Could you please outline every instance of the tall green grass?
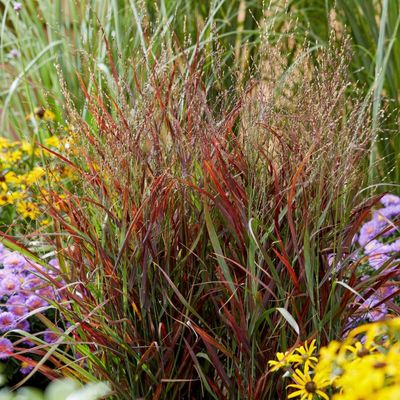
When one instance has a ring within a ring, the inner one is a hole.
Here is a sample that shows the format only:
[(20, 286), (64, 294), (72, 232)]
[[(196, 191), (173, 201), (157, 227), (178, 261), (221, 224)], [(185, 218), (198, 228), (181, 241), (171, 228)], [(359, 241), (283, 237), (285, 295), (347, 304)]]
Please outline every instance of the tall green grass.
[[(10, 0), (0, 0), (0, 8), (2, 12), (0, 48), (1, 82), (0, 92), (1, 112), (1, 129), (9, 134), (26, 135), (29, 129), (24, 118), (38, 105), (47, 105), (60, 113), (63, 107), (60, 77), (65, 80), (77, 106), (85, 112), (85, 101), (76, 74), (80, 75), (91, 92), (96, 85), (116, 94), (112, 82), (112, 74), (108, 62), (109, 52), (116, 61), (116, 69), (119, 74), (135, 61), (139, 51), (149, 71), (157, 63), (170, 62), (182, 52), (187, 57), (193, 59), (196, 49), (204, 49), (208, 56), (206, 69), (216, 73), (207, 75), (213, 80), (219, 82), (219, 89), (236, 84), (235, 78), (229, 71), (241, 64), (247, 67), (260, 41), (260, 28), (263, 24), (265, 6), (262, 2), (246, 0), (217, 0), (208, 2), (164, 0), (157, 2), (142, 2), (130, 0), (114, 0), (110, 1), (86, 0), (82, 1), (72, 0), (55, 1), (47, 0), (31, 0), (23, 2), (21, 11), (17, 12), (13, 9), (14, 2)], [(214, 53), (220, 53), (223, 66), (214, 65)], [(133, 85), (135, 77), (127, 74), (127, 84)], [(13, 49), (19, 52), (19, 57), (11, 57)], [(162, 53), (168, 55), (168, 60), (159, 59)], [(106, 40), (110, 44), (108, 54)]]

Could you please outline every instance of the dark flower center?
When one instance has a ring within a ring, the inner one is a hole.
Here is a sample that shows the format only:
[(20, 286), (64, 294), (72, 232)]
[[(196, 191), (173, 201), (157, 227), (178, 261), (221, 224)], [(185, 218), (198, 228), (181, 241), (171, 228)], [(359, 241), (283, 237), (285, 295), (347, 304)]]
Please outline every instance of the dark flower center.
[(361, 349), (357, 352), (357, 356), (361, 358), (370, 354), (369, 350), (365, 349), (367, 348), (363, 348)]
[(305, 386), (305, 390), (309, 393), (315, 393), (317, 389), (317, 385), (312, 381), (308, 382), (307, 382)]
[(45, 109), (43, 107), (39, 107), (35, 112), (35, 114), (38, 118), (42, 119), (43, 118), (45, 113)]
[(0, 175), (0, 182), (5, 182), (6, 180), (4, 176), (2, 175)]

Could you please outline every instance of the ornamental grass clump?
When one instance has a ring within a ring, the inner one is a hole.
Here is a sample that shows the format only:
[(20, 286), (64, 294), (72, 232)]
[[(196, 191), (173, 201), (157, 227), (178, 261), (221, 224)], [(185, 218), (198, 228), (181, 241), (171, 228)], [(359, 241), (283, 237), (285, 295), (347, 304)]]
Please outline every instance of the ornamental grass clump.
[[(348, 96), (346, 49), (316, 53), (317, 67), (303, 53), (288, 72), (278, 52), (267, 49), (268, 59), (260, 57), (258, 74), (245, 92), (218, 94), (204, 84), (201, 53), (192, 59), (180, 58), (169, 64), (155, 63), (150, 71), (139, 62), (135, 64), (136, 86), (125, 86), (123, 75), (118, 77), (111, 55), (109, 62), (119, 96), (111, 98), (101, 92), (90, 95), (82, 82), (82, 91), (86, 96), (90, 118), (82, 119), (65, 90), (68, 119), (75, 133), (77, 152), (63, 159), (81, 179), (81, 193), (65, 193), (62, 211), (49, 204), (49, 214), (55, 226), (53, 241), (67, 285), (65, 294), (71, 302), (71, 309), (59, 308), (70, 324), (74, 340), (73, 350), (85, 358), (90, 374), (112, 383), (118, 399), (138, 398), (173, 399), (187, 398), (194, 393), (200, 398), (282, 398), (285, 389), (270, 379), (267, 363), (276, 352), (283, 352), (297, 341), (317, 336), (323, 344), (342, 334), (350, 317), (355, 285), (364, 288), (372, 282), (359, 282), (352, 274), (356, 268), (350, 254), (353, 237), (365, 219), (369, 205), (359, 207), (365, 155), (372, 135), (368, 117), (368, 101), (360, 102)], [(327, 262), (330, 253), (346, 264), (347, 268), (337, 268), (337, 262)], [(377, 288), (384, 283), (378, 276), (370, 278)]]

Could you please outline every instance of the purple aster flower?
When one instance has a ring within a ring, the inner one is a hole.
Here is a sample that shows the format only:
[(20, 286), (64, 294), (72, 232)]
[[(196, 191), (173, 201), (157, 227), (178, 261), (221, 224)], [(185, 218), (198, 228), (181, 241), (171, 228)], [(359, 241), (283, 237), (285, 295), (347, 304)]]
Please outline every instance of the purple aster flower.
[(388, 224), (387, 224), (383, 227), (385, 231), (383, 232), (382, 232), (381, 236), (382, 238), (391, 236), (395, 231), (396, 233), (396, 228)]
[(0, 331), (5, 332), (15, 328), (16, 326), (16, 319), (14, 315), (10, 312), (3, 312), (1, 313), (0, 314)]
[(0, 338), (0, 359), (2, 360), (6, 359), (12, 354), (14, 350), (12, 342), (9, 339), (5, 338)]
[(386, 207), (393, 205), (397, 205), (400, 204), (400, 197), (392, 194), (385, 194), (380, 200), (381, 203)]
[(32, 295), (28, 297), (25, 303), (27, 307), (31, 310), (35, 310), (48, 305), (48, 303), (43, 299), (38, 296), (34, 295)]
[(26, 305), (25, 304), (26, 299), (25, 296), (21, 295), (13, 295), (15, 296), (11, 296), (7, 301), (6, 304), (8, 311), (12, 313), (16, 316), (21, 317), (25, 316), (29, 311)]
[(400, 252), (400, 238), (391, 243), (391, 251), (396, 253), (399, 252)]
[(390, 257), (384, 254), (373, 254), (369, 256), (368, 259), (370, 266), (376, 270), (380, 268), (389, 260), (390, 260)]
[(59, 339), (60, 335), (61, 332), (55, 332), (50, 330), (46, 330), (48, 331), (45, 331), (43, 337), (44, 335), (44, 340), (48, 343), (54, 343)]
[(364, 304), (363, 306), (366, 310), (364, 317), (368, 318), (370, 322), (378, 321), (382, 319), (387, 315), (388, 311), (387, 305), (383, 303), (378, 306), (376, 306), (380, 300), (376, 298), (372, 295)]
[(24, 268), (26, 264), (26, 260), (23, 256), (16, 252), (13, 252), (9, 254), (2, 260), (5, 269), (6, 268), (9, 269), (20, 270)]
[(366, 244), (364, 248), (365, 254), (370, 255), (381, 254), (390, 253), (392, 250), (392, 246), (387, 244), (382, 243), (377, 240), (371, 240), (370, 242)]
[(59, 269), (59, 264), (58, 259), (54, 258), (56, 259), (53, 259), (49, 261), (49, 265), (57, 269)]
[(37, 290), (42, 284), (43, 286), (43, 280), (36, 276), (32, 274), (28, 275), (30, 276), (25, 277), (25, 279), (21, 286), (22, 289), (28, 291), (32, 291)]
[(23, 375), (27, 375), (28, 374), (33, 370), (34, 366), (34, 361), (30, 359), (27, 359), (21, 363), (21, 366), (20, 371)]
[(396, 290), (396, 287), (391, 285), (392, 286), (385, 286), (380, 288), (372, 295), (368, 299), (364, 301), (361, 307), (366, 309), (367, 316), (370, 321), (376, 321), (385, 317), (388, 312), (387, 304), (383, 303), (378, 306), (379, 303), (394, 294)]
[(400, 204), (395, 204), (397, 205), (392, 205), (375, 211), (373, 214), (373, 218), (379, 220), (377, 221), (385, 222), (388, 218), (390, 221), (390, 219), (399, 215), (400, 213)]
[(380, 221), (376, 220), (378, 219), (374, 219), (370, 221), (363, 224), (360, 230), (360, 234), (358, 240), (359, 244), (363, 247), (375, 237), (379, 234), (385, 224)]
[(35, 343), (31, 340), (29, 339), (27, 339), (23, 341), (22, 344), (30, 348), (34, 347), (37, 344)]
[(41, 297), (43, 298), (50, 299), (54, 299), (55, 295), (54, 289), (50, 286), (46, 286), (48, 287), (44, 287), (36, 291), (36, 294)]
[(375, 293), (370, 296), (365, 301), (362, 297), (357, 297), (355, 301), (356, 305), (358, 302), (359, 306), (355, 315), (350, 318), (346, 325), (346, 329), (352, 329), (358, 326), (362, 323), (366, 322), (366, 320), (373, 321), (377, 321), (385, 318), (388, 312), (388, 307), (386, 303), (378, 304), (389, 297), (394, 294), (397, 289), (395, 286), (391, 285), (390, 286), (380, 287)]
[(30, 332), (30, 325), (28, 321), (26, 320), (22, 320), (17, 324), (16, 328), (26, 332)]
[(13, 7), (16, 12), (17, 12), (21, 11), (22, 7), (22, 3), (16, 2), (15, 1)]
[(14, 274), (10, 274), (2, 278), (0, 284), (0, 291), (5, 294), (10, 294), (15, 292), (18, 291), (21, 285), (20, 279)]

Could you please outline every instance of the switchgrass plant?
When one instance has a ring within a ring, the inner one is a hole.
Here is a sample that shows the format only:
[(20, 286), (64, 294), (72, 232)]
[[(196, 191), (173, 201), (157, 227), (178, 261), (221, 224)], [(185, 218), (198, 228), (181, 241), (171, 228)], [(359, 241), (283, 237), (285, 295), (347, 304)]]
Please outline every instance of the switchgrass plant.
[(351, 66), (351, 77), (363, 90), (365, 94), (373, 94), (373, 106), (371, 113), (373, 120), (373, 124), (377, 134), (374, 138), (371, 149), (370, 158), (369, 183), (374, 184), (379, 183), (383, 180), (389, 183), (398, 183), (400, 179), (399, 155), (400, 145), (399, 127), (400, 69), (400, 44), (398, 40), (400, 29), (400, 5), (398, 1), (382, 0), (342, 0), (321, 2), (317, 0), (298, 0), (293, 3), (293, 13), (298, 16), (299, 26), (302, 26), (310, 40), (315, 43), (327, 44), (332, 28), (338, 35), (349, 34), (353, 41), (352, 50), (353, 54)]
[[(73, 189), (54, 190), (43, 210), (53, 222), (54, 233), (41, 236), (56, 248), (65, 285), (49, 275), (47, 280), (67, 297), (69, 306), (53, 303), (71, 325), (57, 342), (46, 348), (43, 363), (51, 359), (56, 374), (74, 375), (87, 382), (98, 378), (111, 382), (117, 399), (146, 398), (281, 398), (285, 389), (271, 377), (267, 363), (276, 353), (315, 336), (322, 345), (346, 333), (348, 321), (358, 312), (354, 303), (361, 292), (367, 301), (389, 278), (383, 269), (366, 281), (359, 280), (353, 237), (380, 198), (361, 204), (368, 150), (376, 130), (381, 103), (376, 102), (379, 84), (363, 98), (347, 78), (349, 46), (321, 51), (317, 45), (304, 51), (293, 45), (298, 37), (290, 36), (279, 42), (291, 48), (289, 56), (263, 45), (287, 23), (262, 4), (243, 1), (187, 2), (161, 1), (156, 5), (134, 1), (24, 2), (18, 10), (13, 2), (3, 0), (2, 39), (2, 125), (13, 135), (25, 135), (47, 147), (25, 116), (45, 104), (59, 116), (63, 105), (76, 152), (66, 155), (53, 149), (47, 150), (82, 178)], [(186, 6), (193, 10), (186, 19)]]
[[(193, 59), (182, 57), (169, 64), (155, 65), (149, 72), (145, 63), (137, 62), (131, 74), (143, 77), (132, 86), (115, 71), (113, 84), (121, 93), (115, 98), (89, 90), (81, 81), (92, 123), (82, 118), (65, 89), (68, 117), (77, 140), (75, 156), (59, 157), (81, 176), (81, 195), (69, 193), (59, 207), (48, 207), (55, 228), (53, 240), (67, 284), (64, 293), (71, 301), (71, 308), (59, 308), (71, 325), (69, 331), (73, 338), (72, 349), (86, 361), (89, 373), (112, 383), (118, 399), (145, 398), (245, 398), (264, 399), (281, 397), (284, 389), (272, 379), (266, 363), (275, 354), (314, 336), (323, 344), (343, 333), (355, 307), (348, 307), (367, 284), (377, 289), (386, 281), (383, 273), (366, 282), (357, 281), (357, 262), (351, 258), (353, 237), (378, 198), (358, 207), (371, 129), (368, 104), (347, 96), (350, 87), (346, 76), (348, 52), (345, 48), (319, 52), (316, 66), (305, 53), (288, 72), (278, 52), (266, 47), (257, 76), (244, 92), (237, 91), (234, 103), (220, 95), (217, 106), (205, 82), (204, 64), (206, 57), (200, 50)], [(117, 71), (111, 56), (109, 69)], [(327, 256), (334, 253), (333, 263)]]

